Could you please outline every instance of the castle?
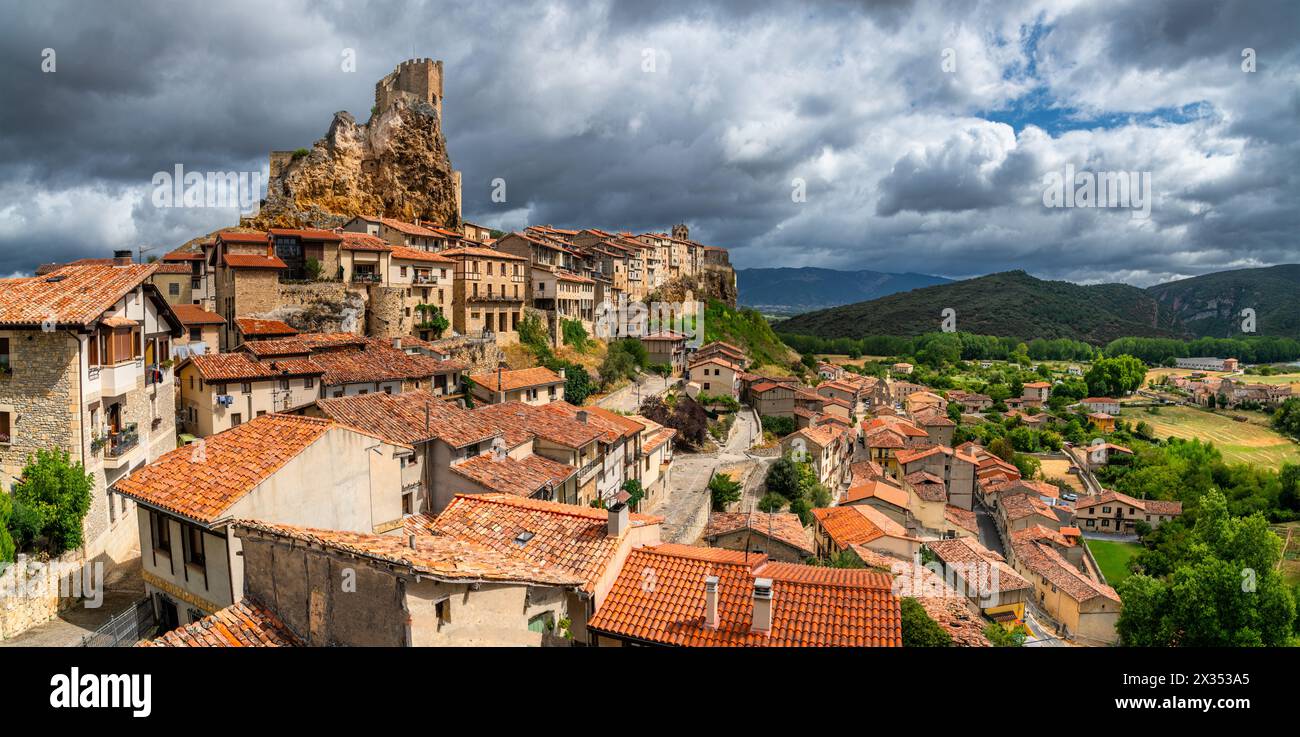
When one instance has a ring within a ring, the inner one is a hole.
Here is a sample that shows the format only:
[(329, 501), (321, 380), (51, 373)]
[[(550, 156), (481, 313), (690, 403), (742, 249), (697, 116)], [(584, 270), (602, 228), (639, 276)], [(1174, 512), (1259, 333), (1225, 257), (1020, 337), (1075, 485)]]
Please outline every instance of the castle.
[(375, 89), (375, 115), (386, 110), (399, 99), (405, 97), (428, 103), (436, 110), (440, 119), (442, 115), (443, 81), (443, 63), (440, 59), (436, 61), (426, 58), (404, 60), (396, 68), (377, 83)]

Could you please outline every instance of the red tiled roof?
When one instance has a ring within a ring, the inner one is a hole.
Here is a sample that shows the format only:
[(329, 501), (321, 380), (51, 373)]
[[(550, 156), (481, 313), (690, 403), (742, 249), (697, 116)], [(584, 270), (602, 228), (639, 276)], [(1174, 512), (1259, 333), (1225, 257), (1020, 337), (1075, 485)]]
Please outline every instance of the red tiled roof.
[(168, 632), (151, 641), (142, 641), (136, 646), (145, 647), (292, 647), (303, 646), (304, 642), (271, 610), (248, 597), (239, 602), (200, 619)]
[(186, 326), (210, 324), (224, 324), (225, 320), (219, 315), (204, 309), (198, 305), (176, 304), (171, 307), (182, 324)]
[(446, 249), (440, 252), (443, 256), (452, 257), (461, 256), (468, 257), (489, 258), (516, 261), (526, 261), (529, 259), (504, 252), (487, 248), (468, 246), (459, 247)]
[(232, 254), (228, 253), (224, 255), (224, 264), (231, 268), (266, 269), (283, 269), (288, 267), (279, 257), (248, 254)]
[(154, 274), (190, 275), (192, 272), (190, 266), (184, 263), (165, 262), (157, 263), (157, 269)]
[[(588, 627), (602, 634), (667, 645), (690, 646), (901, 646), (901, 617), (898, 599), (892, 594), (890, 577), (877, 572), (769, 562), (761, 555), (746, 556), (743, 552), (669, 544), (638, 548), (628, 556), (613, 587)], [(771, 632), (752, 632), (754, 583), (757, 577), (772, 580)], [(718, 577), (718, 627), (705, 626), (705, 578)]]
[(392, 246), (392, 258), (396, 259), (405, 260), (421, 261), (430, 263), (455, 264), (454, 260), (436, 252), (425, 251), (418, 249), (401, 246)]
[(311, 228), (291, 229), (287, 228), (270, 228), (269, 233), (273, 236), (280, 236), (297, 237), (301, 240), (311, 240), (337, 242), (343, 240), (343, 236), (340, 234), (331, 230), (327, 230)]
[(235, 322), (242, 335), (247, 339), (251, 336), (288, 336), (297, 335), (298, 331), (283, 321), (252, 318), (236, 318)]
[(382, 239), (367, 233), (359, 233), (343, 231), (339, 233), (342, 239), (341, 248), (346, 250), (359, 251), (387, 252), (393, 250), (392, 246)]
[(578, 472), (574, 467), (536, 455), (519, 460), (507, 455), (497, 458), (491, 453), (476, 456), (464, 462), (450, 466), (451, 471), (477, 483), (490, 491), (506, 493), (524, 497), (530, 497), (547, 487), (557, 487)]
[(316, 407), (330, 418), (381, 437), (390, 442), (412, 445), (436, 438), (456, 448), (488, 441), (502, 433), (478, 415), (423, 390), (390, 394), (380, 392), (368, 394), (317, 400)]
[[(973, 535), (950, 539), (925, 541), (924, 545), (928, 548), (945, 564), (960, 564), (965, 566), (962, 572), (970, 584), (974, 584), (977, 591), (990, 593), (1011, 591), (1032, 588), (1031, 584), (1016, 572), (1001, 555), (984, 547)], [(996, 571), (997, 581), (993, 580)]]
[(909, 498), (906, 491), (881, 479), (875, 479), (850, 487), (844, 494), (844, 504), (870, 499), (880, 499), (904, 510), (909, 509)]
[(866, 544), (887, 535), (893, 537), (906, 537), (906, 530), (896, 522), (870, 506), (851, 505), (845, 506), (813, 509), (812, 512), (817, 522), (842, 551), (852, 544)]
[(1105, 490), (1099, 495), (1080, 499), (1075, 506), (1077, 510), (1094, 507), (1103, 504), (1122, 503), (1127, 504), (1151, 514), (1170, 515), (1180, 515), (1182, 511), (1182, 503), (1178, 501), (1140, 499), (1111, 490)]
[(1072, 599), (1081, 602), (1100, 597), (1119, 602), (1120, 598), (1113, 588), (1087, 575), (1061, 556), (1054, 546), (1066, 542), (1063, 537), (1039, 525), (1012, 533), (1010, 542), (1016, 562), (1043, 577)]
[(226, 243), (242, 243), (265, 244), (269, 242), (269, 234), (263, 231), (251, 232), (221, 231), (216, 234), (216, 238)]
[[(487, 546), (495, 550), (520, 555), (545, 567), (562, 570), (581, 580), (584, 590), (593, 591), (623, 541), (608, 535), (608, 511), (599, 509), (524, 498), (505, 494), (462, 495), (458, 493), (433, 522), (436, 533)], [(663, 518), (637, 514), (630, 514), (631, 526), (659, 525)]]
[(951, 505), (946, 505), (944, 510), (945, 518), (947, 521), (973, 533), (978, 534), (979, 531), (976, 514), (972, 511)]
[(179, 262), (197, 260), (204, 260), (204, 254), (200, 251), (187, 250), (182, 246), (166, 254), (162, 257), (162, 261), (167, 262)]
[(158, 268), (152, 264), (137, 264), (118, 266), (107, 264), (65, 265), (44, 276), (24, 279), (6, 280), (0, 290), (0, 325), (41, 325), (51, 319), (58, 325), (90, 326), (127, 294), (137, 288)]
[(135, 500), (205, 523), (215, 522), (234, 504), (332, 429), (341, 426), (327, 419), (276, 414), (259, 417), (233, 428), (205, 439), (203, 446), (186, 446), (172, 450), (144, 468), (116, 482), (113, 490)]
[(190, 364), (194, 365), (203, 381), (210, 384), (277, 378), (291, 376), (319, 376), (323, 374), (323, 370), (306, 359), (282, 359), (270, 361), (258, 361), (243, 352), (194, 355), (186, 359), (177, 369), (181, 369)]
[(525, 369), (509, 370), (504, 370), (500, 372), (473, 374), (468, 377), (477, 384), (491, 391), (513, 391), (519, 389), (562, 383), (566, 381), (555, 372), (545, 367), (534, 367)]
[(740, 530), (750, 530), (784, 543), (809, 555), (814, 555), (815, 549), (810, 531), (804, 527), (798, 515), (791, 513), (768, 513), (754, 511), (754, 512), (714, 512), (700, 536), (706, 539), (712, 539), (718, 536)]
[(514, 447), (534, 436), (572, 448), (580, 448), (603, 437), (605, 429), (592, 424), (579, 422), (562, 410), (558, 411), (553, 407), (557, 402), (538, 407), (514, 401), (485, 406), (475, 409), (474, 414), (503, 432), (508, 446)]

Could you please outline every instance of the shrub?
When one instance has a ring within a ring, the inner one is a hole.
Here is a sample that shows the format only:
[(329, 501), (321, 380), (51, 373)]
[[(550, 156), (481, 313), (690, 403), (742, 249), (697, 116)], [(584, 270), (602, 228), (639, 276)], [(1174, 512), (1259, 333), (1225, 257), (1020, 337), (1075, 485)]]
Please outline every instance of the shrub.
[(421, 315), (421, 321), (416, 327), (432, 331), (436, 337), (441, 337), (443, 333), (450, 325), (449, 321), (438, 306), (430, 304), (417, 304), (415, 310)]
[(299, 148), (294, 150), (292, 154), (292, 159), (296, 160), (300, 159), (309, 155), (310, 151), (306, 148)]
[[(574, 405), (582, 405), (590, 395), (595, 392), (596, 386), (586, 369), (582, 365), (571, 363), (562, 363), (561, 367), (565, 369), (565, 400)], [(553, 371), (559, 367), (551, 367)]]
[(759, 511), (770, 513), (774, 513), (782, 511), (788, 503), (786, 498), (774, 492), (769, 491), (758, 502), (757, 507)]
[(305, 262), (304, 268), (309, 279), (315, 281), (320, 279), (322, 271), (322, 263), (317, 259), (312, 257), (308, 257)]
[(794, 418), (790, 417), (767, 416), (765, 415), (760, 417), (761, 424), (765, 430), (771, 432), (774, 436), (783, 437), (796, 431), (797, 427)]
[(574, 320), (562, 320), (561, 327), (562, 335), (562, 339), (565, 345), (569, 345), (575, 350), (581, 353), (585, 352), (589, 345), (589, 336), (582, 324), (580, 320), (572, 319)]
[(29, 459), (13, 489), (13, 499), (34, 512), (40, 522), (40, 534), (47, 538), (49, 552), (56, 556), (69, 549), (80, 546), (83, 541), (83, 520), (90, 507), (93, 481), (80, 462), (70, 463), (67, 451), (51, 451), (42, 449)]
[(984, 628), (983, 633), (985, 637), (993, 647), (1022, 647), (1026, 638), (1024, 631), (1009, 631), (1001, 625), (997, 623), (990, 623)]
[(740, 500), (742, 489), (741, 483), (732, 480), (728, 475), (715, 473), (708, 483), (708, 488), (711, 494), (712, 506), (713, 510), (718, 512), (725, 511), (728, 506)]
[(923, 607), (915, 598), (907, 597), (900, 600), (902, 638), (904, 647), (947, 647), (951, 645), (951, 637), (935, 620), (930, 617)]

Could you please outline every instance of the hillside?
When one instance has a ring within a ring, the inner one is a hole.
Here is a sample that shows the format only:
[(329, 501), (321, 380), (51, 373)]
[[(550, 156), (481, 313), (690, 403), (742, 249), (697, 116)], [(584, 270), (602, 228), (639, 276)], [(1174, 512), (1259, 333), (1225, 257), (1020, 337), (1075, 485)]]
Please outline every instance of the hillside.
[(1125, 284), (1079, 285), (1067, 282), (1039, 280), (1022, 271), (1011, 271), (894, 294), (879, 299), (802, 314), (780, 323), (777, 328), (783, 332), (808, 334), (828, 338), (880, 335), (914, 336), (941, 329), (941, 311), (950, 307), (957, 312), (957, 330), (972, 333), (1027, 338), (1068, 338), (1101, 344), (1123, 336), (1178, 337), (1183, 332), (1150, 292)]
[(812, 310), (870, 300), (918, 288), (951, 282), (946, 278), (914, 273), (890, 273), (866, 270), (848, 271), (808, 267), (798, 268), (758, 268), (737, 270), (739, 304), (757, 309), (768, 314), (791, 315)]
[(751, 309), (737, 309), (715, 299), (708, 302), (704, 317), (704, 343), (719, 340), (728, 342), (745, 350), (755, 365), (768, 365), (787, 366), (792, 362), (798, 360), (798, 356), (780, 341), (767, 321), (757, 312)]
[(1146, 290), (1159, 301), (1163, 312), (1168, 313), (1189, 331), (1199, 337), (1240, 337), (1242, 322), (1241, 311), (1248, 307), (1256, 310), (1256, 330), (1258, 334), (1300, 338), (1300, 308), (1296, 299), (1300, 291), (1300, 264), (1288, 264), (1264, 268), (1246, 269), (1214, 273), (1153, 286)]

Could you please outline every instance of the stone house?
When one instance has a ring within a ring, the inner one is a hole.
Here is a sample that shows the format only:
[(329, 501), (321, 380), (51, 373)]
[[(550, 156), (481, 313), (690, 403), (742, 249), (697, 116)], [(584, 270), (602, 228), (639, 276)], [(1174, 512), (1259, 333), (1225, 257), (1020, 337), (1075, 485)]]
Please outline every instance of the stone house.
[(1033, 586), (1032, 595), (1036, 604), (1063, 627), (1066, 638), (1097, 644), (1113, 644), (1119, 639), (1115, 629), (1121, 609), (1121, 601), (1115, 590), (1104, 582), (1082, 550), (1082, 544), (1072, 540), (1049, 528), (1035, 525), (1010, 534), (1007, 560), (1018, 573)]
[(236, 603), (243, 596), (245, 567), (239, 538), (229, 533), (230, 521), (241, 518), (351, 532), (384, 533), (402, 528), (400, 459), (413, 448), (390, 444), (375, 436), (320, 418), (273, 414), (258, 418), (206, 439), (203, 443), (175, 449), (113, 486), (116, 492), (135, 501), (145, 589), (164, 628), (189, 623)]
[(688, 372), (688, 380), (699, 386), (701, 393), (716, 396), (726, 396), (738, 400), (740, 384), (739, 379), (741, 367), (719, 356), (714, 356), (691, 363)]
[(417, 221), (410, 223), (388, 217), (363, 215), (355, 217), (343, 226), (343, 230), (347, 232), (362, 233), (377, 237), (392, 246), (401, 246), (418, 250), (433, 252), (440, 251), (460, 244), (462, 236), (453, 231)]
[[(450, 332), (453, 312), (455, 260), (440, 254), (402, 246), (393, 246), (389, 255), (387, 285), (399, 291), (399, 310), (387, 319), (398, 321), (398, 334), (412, 334), (424, 340), (434, 340)], [(439, 335), (429, 323), (434, 314), (434, 308), (448, 320), (448, 328)]]
[(734, 512), (715, 512), (710, 517), (701, 537), (711, 547), (766, 555), (773, 560), (795, 563), (801, 563), (816, 555), (810, 531), (805, 528), (797, 515), (792, 513)]
[(456, 331), (463, 334), (484, 335), (490, 333), (500, 346), (518, 342), (517, 330), (527, 298), (527, 262), (525, 258), (487, 248), (465, 246), (444, 250), (440, 254), (454, 260), (454, 276), (451, 324)]
[(66, 450), (73, 462), (81, 462), (94, 481), (91, 506), (84, 520), (84, 552), (91, 557), (106, 553), (118, 560), (134, 546), (133, 504), (111, 493), (112, 485), (176, 446), (174, 385), (170, 343), (182, 335), (183, 326), (157, 287), (149, 281), (157, 265), (131, 263), (128, 255), (115, 262), (59, 267), (39, 277), (0, 280), (0, 488), (8, 490), (18, 478), (29, 456), (42, 449)]
[(536, 406), (564, 400), (565, 373), (563, 368), (558, 373), (544, 367), (535, 367), (527, 369), (509, 370), (499, 368), (496, 372), (470, 375), (471, 393), (476, 402), (488, 404), (507, 402), (520, 402)]
[(185, 303), (172, 305), (173, 311), (183, 326), (183, 334), (172, 342), (172, 358), (182, 358), (193, 353), (206, 353), (215, 352), (219, 349), (221, 331), (226, 322), (222, 317), (197, 305)]
[(1075, 507), (1077, 526), (1086, 531), (1119, 534), (1133, 534), (1138, 521), (1144, 522), (1154, 528), (1182, 514), (1182, 505), (1179, 501), (1140, 499), (1107, 489), (1100, 495), (1080, 498)]

